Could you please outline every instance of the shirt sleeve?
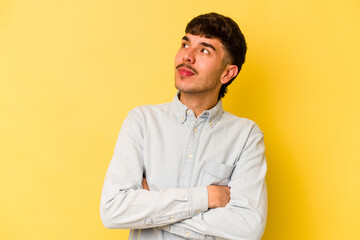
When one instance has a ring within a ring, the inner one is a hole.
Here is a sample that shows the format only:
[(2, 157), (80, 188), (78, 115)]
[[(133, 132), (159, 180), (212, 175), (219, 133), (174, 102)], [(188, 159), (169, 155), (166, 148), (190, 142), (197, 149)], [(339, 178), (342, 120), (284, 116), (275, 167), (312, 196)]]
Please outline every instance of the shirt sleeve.
[(159, 191), (150, 191), (144, 190), (142, 186), (143, 174), (143, 135), (141, 125), (141, 120), (138, 115), (130, 112), (124, 121), (117, 140), (114, 153), (106, 174), (101, 197), (100, 206), (100, 215), (104, 226), (108, 228), (135, 229), (151, 228), (171, 224), (192, 217), (199, 213), (208, 210), (208, 195), (206, 187), (186, 188), (176, 188)]
[(228, 185), (230, 187), (231, 199), (229, 203), (223, 208), (215, 208), (177, 223), (162, 227), (162, 229), (171, 233), (179, 235), (188, 239), (238, 239), (244, 240), (261, 239), (265, 226), (267, 215), (267, 193), (265, 179), (267, 168), (265, 157), (265, 150), (263, 138), (263, 134), (257, 126), (250, 134), (243, 150), (236, 165), (230, 181)]

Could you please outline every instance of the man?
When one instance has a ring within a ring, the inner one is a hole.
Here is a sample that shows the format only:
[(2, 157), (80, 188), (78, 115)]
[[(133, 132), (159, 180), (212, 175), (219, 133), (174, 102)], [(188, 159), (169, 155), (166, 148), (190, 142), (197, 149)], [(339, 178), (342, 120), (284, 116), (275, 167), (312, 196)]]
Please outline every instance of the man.
[(175, 58), (175, 85), (178, 91), (172, 102), (159, 105), (138, 107), (130, 111), (122, 126), (111, 162), (106, 175), (102, 194), (100, 210), (103, 223), (107, 228), (116, 228), (131, 229), (129, 239), (169, 240), (174, 239), (260, 239), (264, 231), (267, 211), (267, 198), (265, 176), (267, 167), (264, 152), (263, 133), (253, 121), (237, 117), (223, 110), (221, 100), (226, 92), (226, 88), (237, 75), (245, 61), (246, 45), (244, 37), (236, 23), (231, 19), (215, 13), (197, 16), (187, 25), (180, 49)]

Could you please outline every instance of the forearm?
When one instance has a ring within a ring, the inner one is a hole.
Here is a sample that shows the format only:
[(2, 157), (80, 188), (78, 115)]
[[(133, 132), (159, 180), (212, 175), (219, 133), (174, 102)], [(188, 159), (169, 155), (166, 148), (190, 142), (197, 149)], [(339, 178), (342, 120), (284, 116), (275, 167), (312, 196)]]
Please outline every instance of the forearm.
[(116, 194), (112, 193), (104, 186), (101, 202), (100, 209), (101, 218), (105, 227), (110, 228), (135, 229), (149, 228), (171, 224), (194, 216), (199, 213), (206, 211), (208, 209), (207, 202), (207, 192), (206, 187), (202, 187), (185, 189), (170, 189), (162, 191), (147, 191), (141, 188), (137, 189), (132, 188), (124, 190), (119, 189)]
[(263, 233), (265, 226), (267, 214), (267, 210), (266, 185), (260, 193), (261, 195), (260, 202), (249, 203), (254, 199), (248, 199), (246, 204), (244, 201), (236, 201), (232, 200), (226, 207), (210, 209), (207, 211), (177, 223), (162, 227), (163, 230), (179, 235), (188, 239), (241, 239), (245, 240), (256, 239), (260, 239)]

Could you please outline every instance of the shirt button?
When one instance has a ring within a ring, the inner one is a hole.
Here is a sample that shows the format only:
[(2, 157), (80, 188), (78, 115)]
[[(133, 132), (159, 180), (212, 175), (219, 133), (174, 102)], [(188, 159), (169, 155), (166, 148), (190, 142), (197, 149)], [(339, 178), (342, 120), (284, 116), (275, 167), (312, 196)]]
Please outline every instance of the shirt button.
[(197, 132), (197, 128), (194, 128), (193, 131), (196, 132)]
[(202, 210), (196, 210), (196, 212), (198, 215), (201, 211)]
[(185, 232), (185, 235), (190, 236), (190, 233), (189, 232)]
[(192, 158), (192, 154), (188, 154), (187, 157), (187, 158), (191, 159)]
[(181, 121), (184, 121), (184, 117), (181, 117)]
[(170, 218), (171, 221), (175, 221), (175, 218), (173, 217)]
[(211, 121), (209, 121), (209, 125), (212, 126), (213, 124), (213, 122)]
[(190, 114), (190, 110), (189, 109), (185, 112), (188, 114)]

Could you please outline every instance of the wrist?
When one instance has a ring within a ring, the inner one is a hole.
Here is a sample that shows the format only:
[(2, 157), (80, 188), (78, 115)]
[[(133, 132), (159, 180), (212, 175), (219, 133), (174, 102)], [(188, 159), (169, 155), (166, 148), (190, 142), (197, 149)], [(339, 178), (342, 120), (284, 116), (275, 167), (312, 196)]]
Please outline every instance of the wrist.
[(214, 207), (213, 198), (213, 188), (210, 184), (210, 186), (207, 186), (208, 198), (208, 208), (212, 208)]

